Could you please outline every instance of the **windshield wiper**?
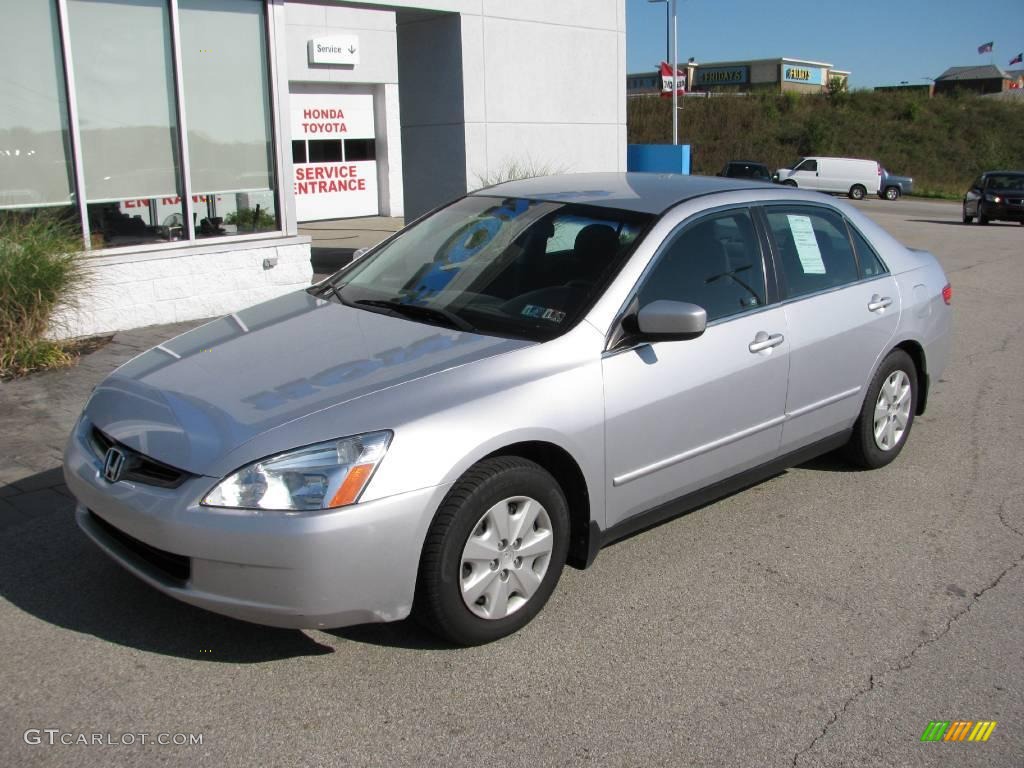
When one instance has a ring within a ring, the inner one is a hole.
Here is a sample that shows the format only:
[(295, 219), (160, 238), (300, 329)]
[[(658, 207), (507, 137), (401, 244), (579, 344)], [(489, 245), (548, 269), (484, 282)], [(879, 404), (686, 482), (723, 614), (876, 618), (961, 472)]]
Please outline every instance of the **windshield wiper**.
[(354, 301), (354, 305), (385, 309), (395, 314), (439, 324), (465, 332), (476, 333), (476, 328), (469, 322), (457, 315), (445, 309), (411, 304), (405, 304), (390, 300), (381, 300), (363, 299)]

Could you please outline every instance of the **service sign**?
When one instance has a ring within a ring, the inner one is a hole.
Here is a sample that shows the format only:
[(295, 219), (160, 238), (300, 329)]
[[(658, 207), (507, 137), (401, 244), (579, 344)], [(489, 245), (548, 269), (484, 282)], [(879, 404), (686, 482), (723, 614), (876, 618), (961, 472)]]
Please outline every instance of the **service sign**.
[(783, 79), (786, 82), (791, 82), (818, 85), (823, 85), (825, 81), (825, 72), (824, 68), (818, 67), (812, 67), (794, 64), (783, 63), (782, 67)]
[(338, 35), (329, 37), (316, 38), (309, 40), (307, 46), (309, 64), (329, 64), (354, 66), (359, 64), (359, 57), (360, 53), (358, 35)]
[(736, 66), (734, 67), (714, 67), (710, 68), (700, 67), (696, 70), (695, 81), (696, 85), (705, 87), (729, 85), (746, 84), (749, 79), (749, 70), (747, 66)]
[(378, 215), (377, 161), (363, 159), (355, 150), (367, 140), (374, 140), (375, 132), (372, 95), (352, 94), (294, 94), (290, 95), (293, 150), (293, 191), (295, 196), (297, 220), (301, 222), (338, 218)]

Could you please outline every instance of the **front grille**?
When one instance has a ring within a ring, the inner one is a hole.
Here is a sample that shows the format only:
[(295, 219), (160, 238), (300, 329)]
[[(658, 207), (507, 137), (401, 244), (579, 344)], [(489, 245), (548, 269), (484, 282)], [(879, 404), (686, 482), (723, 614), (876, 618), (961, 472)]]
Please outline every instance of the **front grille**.
[(1007, 198), (1007, 202), (1009, 205), (1020, 206), (1024, 206), (1024, 198)]
[(191, 474), (141, 454), (108, 436), (96, 427), (91, 429), (91, 441), (94, 452), (99, 459), (103, 461), (109, 448), (116, 446), (126, 455), (126, 464), (122, 479), (165, 488), (178, 488)]
[(133, 537), (110, 524), (89, 510), (89, 520), (109, 537), (169, 578), (184, 583), (190, 578), (191, 566), (190, 558), (165, 551), (147, 544)]

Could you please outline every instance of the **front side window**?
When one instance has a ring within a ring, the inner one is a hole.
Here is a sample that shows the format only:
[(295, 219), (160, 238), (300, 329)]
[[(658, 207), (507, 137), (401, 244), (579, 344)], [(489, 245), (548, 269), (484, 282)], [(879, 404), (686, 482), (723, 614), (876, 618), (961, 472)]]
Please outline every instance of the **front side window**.
[(818, 168), (817, 161), (812, 159), (809, 159), (802, 162), (795, 170), (803, 171), (816, 172)]
[(620, 268), (653, 216), (620, 210), (556, 202), (471, 195), (445, 207), (331, 278), (339, 299), (349, 306), (470, 331), (543, 341), (565, 333), (588, 310)]
[(656, 300), (669, 300), (693, 303), (706, 309), (708, 322), (762, 306), (766, 303), (765, 275), (761, 250), (749, 212), (745, 210), (736, 210), (706, 218), (688, 226), (671, 240), (660, 255), (653, 269), (645, 279), (637, 297), (640, 308)]
[(779, 206), (770, 206), (765, 209), (776, 251), (777, 263), (781, 270), (788, 297), (796, 297), (830, 289), (857, 281), (859, 277), (857, 265), (844, 222), (839, 214), (819, 208)]

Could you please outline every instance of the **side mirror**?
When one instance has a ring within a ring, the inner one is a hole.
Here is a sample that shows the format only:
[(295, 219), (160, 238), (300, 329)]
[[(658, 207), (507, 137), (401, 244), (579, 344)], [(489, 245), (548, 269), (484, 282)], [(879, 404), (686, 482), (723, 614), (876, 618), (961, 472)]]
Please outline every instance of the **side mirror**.
[(641, 308), (636, 316), (637, 329), (642, 337), (651, 341), (664, 340), (681, 340), (693, 338), (700, 335), (706, 330), (707, 314), (705, 309), (692, 303), (667, 300), (657, 300)]

